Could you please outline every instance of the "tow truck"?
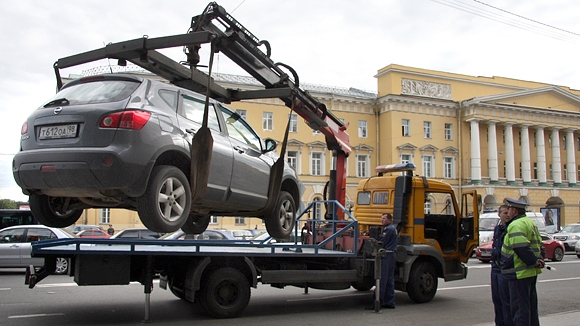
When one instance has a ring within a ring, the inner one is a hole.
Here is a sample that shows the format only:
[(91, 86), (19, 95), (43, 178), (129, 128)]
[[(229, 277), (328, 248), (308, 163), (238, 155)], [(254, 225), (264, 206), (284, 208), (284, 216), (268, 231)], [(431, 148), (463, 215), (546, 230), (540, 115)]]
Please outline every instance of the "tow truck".
[[(312, 219), (319, 206), (312, 202), (296, 219), (294, 239), (298, 239), (298, 226), (307, 222), (312, 226), (312, 236), (303, 243), (253, 243), (249, 241), (163, 240), (56, 239), (32, 243), (32, 256), (45, 258), (45, 266), (27, 268), (25, 283), (31, 288), (54, 271), (57, 256), (70, 259), (69, 273), (78, 285), (123, 285), (137, 281), (143, 285), (146, 297), (145, 320), (149, 319), (150, 297), (154, 276), (159, 275), (161, 286), (183, 300), (198, 301), (209, 315), (218, 318), (228, 318), (240, 315), (250, 301), (250, 289), (260, 283), (279, 288), (290, 286), (321, 289), (354, 289), (366, 291), (378, 284), (380, 276), (381, 244), (377, 239), (380, 232), (380, 215), (385, 212), (393, 213), (399, 236), (397, 253), (396, 288), (407, 292), (411, 299), (419, 303), (431, 301), (436, 292), (438, 277), (448, 281), (466, 278), (467, 273), (466, 262), (477, 245), (478, 197), (474, 191), (461, 194), (461, 206), (457, 202), (454, 191), (449, 184), (414, 175), (412, 163), (377, 167), (377, 175), (360, 182), (353, 216), (344, 206), (346, 195), (346, 159), (351, 151), (346, 124), (336, 117), (324, 105), (300, 88), (298, 76), (290, 66), (272, 61), (269, 42), (258, 39), (216, 3), (212, 1), (201, 15), (193, 17), (189, 33), (152, 39), (145, 38), (110, 44), (103, 48), (60, 59), (54, 65), (58, 86), (62, 86), (59, 69), (65, 68), (105, 58), (117, 59), (121, 66), (128, 61), (166, 79), (171, 83), (226, 102), (257, 98), (279, 98), (292, 110), (301, 116), (310, 127), (324, 134), (328, 148), (336, 159), (328, 184), (328, 199), (323, 201), (328, 210), (323, 220)], [(216, 51), (222, 52), (264, 85), (264, 89), (246, 91), (226, 89), (216, 84), (211, 77), (211, 58)], [(170, 47), (184, 47), (188, 58), (184, 63), (175, 62), (156, 50)], [(427, 196), (446, 198), (448, 203), (441, 214), (434, 214), (424, 209)], [(211, 44), (209, 74), (198, 70), (201, 44)], [(197, 162), (196, 186), (203, 182), (204, 162)], [(283, 156), (287, 135), (280, 151)], [(192, 150), (204, 150), (202, 140), (199, 148)], [(270, 180), (271, 184), (278, 182), (275, 177)]]

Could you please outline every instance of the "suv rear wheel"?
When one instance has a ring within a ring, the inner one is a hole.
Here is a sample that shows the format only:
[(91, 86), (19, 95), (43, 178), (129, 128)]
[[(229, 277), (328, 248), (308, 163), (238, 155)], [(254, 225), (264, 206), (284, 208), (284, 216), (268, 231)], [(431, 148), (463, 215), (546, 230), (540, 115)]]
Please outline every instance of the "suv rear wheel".
[(83, 209), (75, 210), (69, 210), (68, 205), (75, 204), (79, 201), (75, 198), (61, 197), (52, 197), (45, 195), (31, 194), (29, 197), (30, 208), (33, 215), (41, 224), (51, 227), (63, 228), (74, 224), (83, 213)]
[(188, 218), (191, 206), (191, 191), (188, 179), (182, 171), (173, 166), (156, 166), (153, 170), (145, 193), (140, 197), (137, 198), (137, 210), (141, 220), (148, 229), (153, 231), (166, 233), (175, 231), (182, 227)]

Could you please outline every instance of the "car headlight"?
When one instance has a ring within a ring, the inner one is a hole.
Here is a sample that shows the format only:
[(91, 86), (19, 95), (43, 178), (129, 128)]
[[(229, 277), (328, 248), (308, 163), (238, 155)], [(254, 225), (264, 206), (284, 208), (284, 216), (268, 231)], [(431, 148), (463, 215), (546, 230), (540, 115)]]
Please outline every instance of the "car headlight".
[(480, 236), (479, 242), (480, 244), (484, 244), (489, 242), (491, 241), (491, 237), (485, 236), (481, 237)]
[(570, 236), (570, 239), (575, 240), (579, 240), (580, 238), (580, 236), (578, 235), (574, 235)]

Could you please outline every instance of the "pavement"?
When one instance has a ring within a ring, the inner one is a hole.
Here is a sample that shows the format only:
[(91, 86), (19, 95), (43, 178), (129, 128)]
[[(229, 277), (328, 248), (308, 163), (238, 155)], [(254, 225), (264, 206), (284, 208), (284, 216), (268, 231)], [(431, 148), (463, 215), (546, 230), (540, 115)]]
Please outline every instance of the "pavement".
[[(554, 314), (547, 315), (543, 316), (540, 316), (540, 325), (545, 326), (575, 326), (580, 325), (580, 311), (575, 310), (573, 311), (565, 312)], [(491, 326), (496, 325), (493, 323), (485, 323), (481, 324), (473, 325), (474, 326)]]

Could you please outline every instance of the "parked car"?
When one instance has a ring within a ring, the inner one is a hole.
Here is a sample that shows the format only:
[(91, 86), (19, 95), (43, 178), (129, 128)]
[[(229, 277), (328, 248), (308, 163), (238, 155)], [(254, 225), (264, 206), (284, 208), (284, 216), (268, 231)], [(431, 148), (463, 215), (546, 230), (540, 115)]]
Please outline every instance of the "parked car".
[[(279, 188), (269, 189), (272, 168), (278, 157), (274, 152), (277, 142), (272, 139), (261, 139), (252, 127), (233, 110), (210, 98), (207, 129), (201, 129), (206, 98), (194, 92), (169, 84), (132, 75), (105, 74), (76, 79), (64, 85), (58, 93), (30, 115), (22, 127), (20, 149), (13, 159), (13, 174), (17, 183), (29, 197), (30, 208), (41, 224), (57, 227), (64, 227), (74, 224), (86, 208), (99, 207), (112, 207), (136, 210), (142, 222), (148, 229), (159, 232), (173, 232), (182, 227), (189, 233), (201, 233), (207, 228), (211, 214), (226, 216), (252, 216), (264, 219), (268, 232), (277, 237), (287, 236), (292, 230), (301, 196), (299, 182), (293, 169), (283, 160), (275, 168), (283, 175)], [(194, 174), (201, 181), (191, 180), (192, 164)], [(199, 194), (193, 205), (192, 193)], [(189, 184), (196, 184), (199, 189), (191, 189)], [(192, 151), (195, 159), (191, 160)]]
[(160, 238), (160, 240), (181, 240), (185, 239), (190, 240), (236, 240), (231, 234), (223, 230), (219, 230), (207, 229), (203, 233), (199, 234), (187, 234), (183, 231), (179, 230), (170, 234), (167, 234)]
[(226, 232), (232, 235), (235, 239), (240, 240), (249, 240), (255, 237), (255, 235), (249, 230), (227, 230), (224, 232)]
[(109, 238), (112, 239), (147, 239), (149, 240), (154, 239), (158, 239), (165, 234), (158, 232), (150, 230), (146, 228), (126, 228), (128, 229), (123, 229), (118, 232)]
[(76, 234), (80, 238), (96, 238), (107, 239), (111, 237), (107, 232), (103, 230), (93, 229), (86, 229)]
[(580, 258), (580, 241), (578, 241), (575, 246), (575, 251), (578, 258)]
[(479, 244), (482, 245), (489, 242), (493, 241), (493, 231), (495, 227), (499, 222), (499, 217), (497, 212), (487, 212), (489, 213), (484, 213), (479, 216)]
[(67, 230), (75, 234), (77, 234), (82, 231), (85, 230), (102, 230), (104, 229), (100, 226), (96, 225), (74, 224), (76, 225), (73, 225), (66, 227)]
[[(256, 244), (269, 244), (284, 243), (291, 244), (295, 243), (294, 231), (293, 233), (292, 231), (291, 235), (285, 238), (281, 239), (276, 239), (267, 233), (263, 233), (251, 239), (251, 243)], [(300, 237), (296, 243), (300, 244), (302, 243)], [(302, 236), (298, 233), (298, 237)]]
[(573, 224), (568, 224), (562, 228), (561, 232), (557, 233), (553, 235), (554, 238), (563, 242), (567, 251), (574, 251), (576, 244), (580, 238), (580, 223), (575, 223)]
[[(543, 245), (546, 250), (546, 259), (553, 261), (560, 261), (563, 259), (565, 252), (565, 247), (563, 242), (556, 240), (549, 234), (544, 232), (540, 232), (540, 237), (541, 235)], [(481, 245), (475, 250), (476, 258), (482, 262), (490, 262), (491, 258), (492, 242), (488, 242)]]
[[(42, 225), (19, 225), (5, 228), (0, 231), (0, 267), (5, 268), (24, 268), (33, 265), (37, 266), (44, 265), (44, 258), (37, 257), (35, 258), (31, 257), (32, 242), (43, 240), (52, 239), (73, 238), (77, 236), (63, 229), (49, 227)], [(55, 274), (64, 274), (68, 272), (70, 260), (65, 258), (57, 258)]]

